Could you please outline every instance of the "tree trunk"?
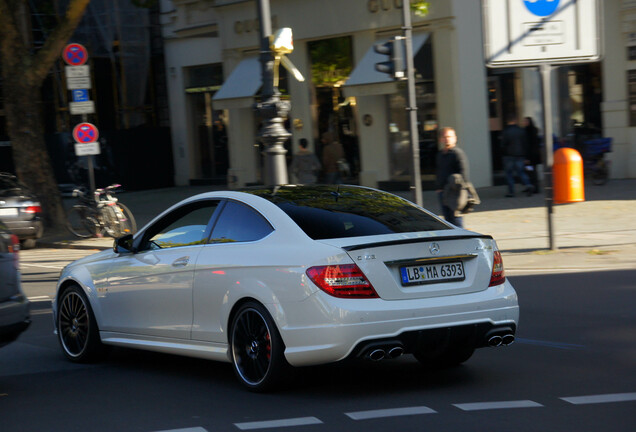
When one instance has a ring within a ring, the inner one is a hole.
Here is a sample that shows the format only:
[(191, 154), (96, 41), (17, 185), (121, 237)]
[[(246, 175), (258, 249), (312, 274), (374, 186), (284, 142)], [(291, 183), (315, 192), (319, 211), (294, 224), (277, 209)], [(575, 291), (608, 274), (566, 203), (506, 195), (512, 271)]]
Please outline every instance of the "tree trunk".
[(42, 204), (44, 224), (48, 229), (57, 230), (63, 229), (65, 225), (65, 212), (45, 143), (42, 111), (41, 86), (54, 61), (60, 56), (63, 48), (77, 26), (90, 0), (71, 0), (65, 14), (61, 19), (58, 26), (52, 31), (41, 49), (34, 53), (31, 42), (30, 13), (27, 0), (0, 0), (0, 69), (2, 73), (2, 89), (8, 134), (12, 145), (14, 166), (19, 179), (32, 189)]
[(5, 104), (7, 127), (11, 139), (14, 164), (18, 178), (25, 182), (29, 188), (35, 192), (42, 205), (43, 210), (42, 214), (44, 223), (48, 229), (57, 230), (64, 229), (65, 221), (65, 214), (61, 198), (44, 139), (44, 129), (42, 123), (42, 109), (40, 88), (31, 86), (21, 81), (19, 75), (3, 79), (3, 87), (4, 99), (13, 102)]

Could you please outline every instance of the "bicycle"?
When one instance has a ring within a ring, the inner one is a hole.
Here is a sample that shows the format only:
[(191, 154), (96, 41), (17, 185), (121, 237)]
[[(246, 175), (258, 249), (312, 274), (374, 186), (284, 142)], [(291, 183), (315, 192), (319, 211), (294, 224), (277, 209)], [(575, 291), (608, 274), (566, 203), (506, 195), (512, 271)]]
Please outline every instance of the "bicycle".
[(122, 186), (116, 183), (105, 188), (96, 189), (90, 198), (84, 188), (75, 188), (72, 195), (80, 201), (70, 209), (67, 216), (67, 227), (71, 233), (78, 237), (85, 238), (107, 235), (115, 238), (136, 232), (136, 223), (131, 211), (114, 196), (114, 190)]

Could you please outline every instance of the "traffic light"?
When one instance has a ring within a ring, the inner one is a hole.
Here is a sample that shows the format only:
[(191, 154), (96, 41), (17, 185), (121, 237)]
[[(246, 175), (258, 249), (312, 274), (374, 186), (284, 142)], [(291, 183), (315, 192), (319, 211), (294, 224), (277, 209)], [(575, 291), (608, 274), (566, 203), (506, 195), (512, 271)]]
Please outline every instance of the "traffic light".
[(375, 64), (375, 69), (380, 72), (388, 74), (394, 79), (399, 80), (405, 78), (404, 46), (402, 37), (393, 37), (388, 42), (377, 44), (374, 47), (375, 52), (388, 56), (388, 60), (383, 62), (379, 62)]

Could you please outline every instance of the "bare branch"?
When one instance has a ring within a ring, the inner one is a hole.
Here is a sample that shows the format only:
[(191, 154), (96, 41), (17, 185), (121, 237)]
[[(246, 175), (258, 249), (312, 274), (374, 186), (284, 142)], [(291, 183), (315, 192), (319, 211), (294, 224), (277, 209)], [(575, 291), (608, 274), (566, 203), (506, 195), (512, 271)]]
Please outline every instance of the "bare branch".
[(35, 85), (40, 85), (55, 61), (60, 56), (63, 49), (74, 32), (82, 18), (90, 0), (71, 0), (67, 8), (65, 15), (57, 26), (49, 36), (45, 42), (44, 46), (37, 52), (31, 70), (31, 82)]

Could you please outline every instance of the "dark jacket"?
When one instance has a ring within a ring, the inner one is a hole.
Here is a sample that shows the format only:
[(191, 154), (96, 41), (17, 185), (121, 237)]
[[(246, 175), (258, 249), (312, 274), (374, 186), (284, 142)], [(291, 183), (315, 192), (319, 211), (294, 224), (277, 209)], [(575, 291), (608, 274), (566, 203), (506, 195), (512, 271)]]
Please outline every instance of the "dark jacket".
[(455, 146), (450, 149), (446, 152), (442, 150), (437, 153), (436, 162), (436, 189), (443, 189), (452, 174), (460, 174), (465, 181), (469, 181), (469, 171), (468, 160), (463, 150)]
[(525, 131), (517, 125), (507, 125), (502, 134), (502, 152), (503, 156), (526, 157), (527, 153), (527, 143)]

